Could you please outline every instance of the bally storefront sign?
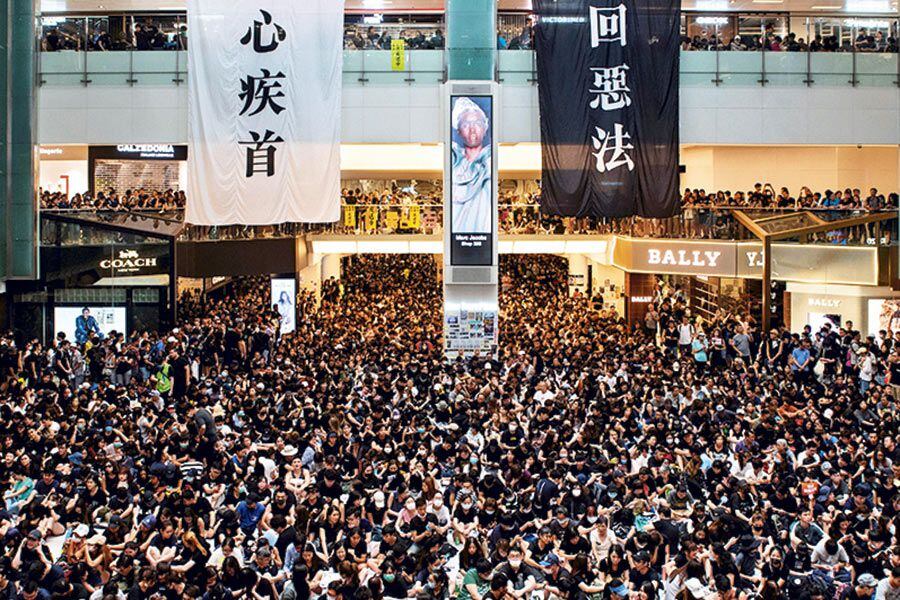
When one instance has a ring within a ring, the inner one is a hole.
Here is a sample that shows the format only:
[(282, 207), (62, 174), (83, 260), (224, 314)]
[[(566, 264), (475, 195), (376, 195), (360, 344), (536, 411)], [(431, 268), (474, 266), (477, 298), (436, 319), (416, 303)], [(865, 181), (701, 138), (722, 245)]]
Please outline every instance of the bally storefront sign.
[[(737, 278), (761, 279), (764, 265), (763, 248), (761, 242), (720, 242), (681, 240), (664, 240), (615, 237), (612, 253), (612, 264), (628, 272), (637, 273), (672, 274)], [(879, 275), (878, 249), (869, 247), (855, 247), (824, 245), (780, 243), (773, 245), (772, 276), (774, 280), (785, 281), (855, 285), (878, 285)]]
[(673, 240), (640, 239), (616, 237), (613, 253), (613, 264), (627, 272), (650, 273), (661, 273), (718, 276), (733, 276), (736, 271), (737, 249), (734, 243), (702, 242), (693, 242)]

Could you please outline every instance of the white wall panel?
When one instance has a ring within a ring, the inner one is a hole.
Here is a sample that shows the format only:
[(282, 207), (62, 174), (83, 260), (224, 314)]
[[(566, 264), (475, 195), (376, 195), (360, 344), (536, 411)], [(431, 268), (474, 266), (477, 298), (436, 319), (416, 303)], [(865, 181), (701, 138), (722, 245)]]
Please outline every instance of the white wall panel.
[[(754, 86), (681, 87), (681, 139), (684, 144), (897, 144), (900, 139), (900, 91), (896, 87)], [(39, 141), (44, 144), (61, 143), (113, 144), (118, 143), (186, 142), (187, 87), (170, 85), (150, 86), (138, 84), (133, 87), (105, 85), (76, 86), (46, 85), (40, 89)], [(343, 141), (347, 143), (435, 143), (441, 140), (440, 86), (436, 84), (369, 84), (364, 86), (347, 83), (343, 94)], [(500, 87), (501, 116), (496, 133), (504, 143), (539, 141), (538, 95), (536, 86), (507, 84)]]

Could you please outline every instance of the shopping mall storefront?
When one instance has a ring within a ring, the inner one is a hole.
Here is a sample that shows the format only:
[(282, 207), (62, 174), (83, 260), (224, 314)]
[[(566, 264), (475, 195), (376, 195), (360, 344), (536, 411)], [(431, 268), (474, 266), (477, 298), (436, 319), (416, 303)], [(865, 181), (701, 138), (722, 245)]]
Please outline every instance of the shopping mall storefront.
[[(666, 240), (616, 237), (611, 252), (611, 264), (625, 272), (624, 290), (626, 315), (630, 323), (642, 323), (662, 279), (671, 287), (679, 286), (694, 316), (710, 318), (720, 310), (759, 317), (762, 309), (764, 255), (761, 242)], [(892, 312), (888, 248), (838, 246), (834, 245), (775, 243), (772, 247), (772, 285), (771, 290), (772, 324), (785, 324), (796, 332), (808, 323), (814, 326), (825, 319), (852, 320), (857, 329), (869, 332), (877, 319), (885, 320), (881, 313)], [(839, 312), (832, 310), (836, 305), (844, 308)]]
[(10, 282), (9, 290), (14, 296), (10, 318), (16, 332), (24, 340), (36, 339), (49, 341), (62, 331), (69, 340), (75, 339), (77, 319), (86, 308), (96, 322), (101, 334), (126, 333), (137, 330), (164, 330), (174, 323), (175, 299), (175, 234), (182, 224), (161, 219), (123, 214), (110, 217), (45, 214), (41, 219), (41, 278), (35, 282)]

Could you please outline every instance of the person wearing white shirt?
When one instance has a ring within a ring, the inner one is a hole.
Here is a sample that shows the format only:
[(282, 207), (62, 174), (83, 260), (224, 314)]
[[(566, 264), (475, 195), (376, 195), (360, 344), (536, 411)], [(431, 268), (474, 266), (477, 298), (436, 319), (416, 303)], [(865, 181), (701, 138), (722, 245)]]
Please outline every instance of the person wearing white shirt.
[(536, 391), (534, 396), (534, 400), (539, 404), (544, 406), (545, 402), (555, 397), (556, 394), (549, 390), (549, 385), (547, 381), (542, 381), (538, 383)]
[(608, 517), (600, 515), (590, 532), (589, 539), (592, 547), (592, 551), (595, 561), (599, 562), (606, 559), (612, 546), (618, 544), (618, 540), (616, 534), (608, 527)]

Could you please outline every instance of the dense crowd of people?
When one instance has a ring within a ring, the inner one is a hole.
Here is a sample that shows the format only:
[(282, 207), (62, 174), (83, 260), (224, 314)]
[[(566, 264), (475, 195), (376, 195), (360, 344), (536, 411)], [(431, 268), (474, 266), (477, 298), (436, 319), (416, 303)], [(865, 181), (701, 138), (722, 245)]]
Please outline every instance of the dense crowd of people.
[(752, 189), (745, 192), (738, 191), (733, 194), (727, 190), (708, 192), (702, 189), (685, 189), (682, 199), (682, 205), (686, 207), (734, 207), (759, 208), (844, 210), (865, 211), (896, 210), (900, 204), (897, 192), (886, 194), (873, 187), (865, 193), (858, 188), (849, 188), (833, 190), (828, 189), (823, 192), (814, 192), (807, 187), (801, 188), (795, 197), (785, 186), (778, 191), (770, 184), (756, 183)]
[(59, 334), (46, 345), (5, 335), (0, 342), (1, 483), (6, 506), (0, 512), (0, 597), (11, 599), (162, 600), (440, 598), (475, 599), (895, 599), (900, 597), (900, 452), (896, 441), (900, 369), (899, 333), (863, 337), (853, 326), (763, 331), (746, 315), (720, 315), (710, 322), (695, 318), (682, 291), (660, 284), (646, 318), (631, 326), (600, 299), (568, 295), (566, 261), (557, 257), (503, 256), (499, 355), (442, 360), (442, 298), (438, 264), (431, 256), (356, 256), (344, 259), (342, 278), (323, 281), (318, 301), (309, 291), (298, 294), (296, 332), (283, 334), (264, 279), (239, 280), (216, 297), (185, 296), (178, 327), (166, 332), (98, 332), (87, 312), (78, 340)]
[(793, 32), (780, 36), (769, 28), (761, 35), (745, 35), (735, 34), (728, 36), (719, 33), (706, 31), (699, 34), (682, 36), (681, 46), (683, 50), (700, 51), (755, 51), (778, 52), (853, 52), (898, 53), (898, 39), (887, 30), (861, 28), (854, 37), (850, 36), (826, 35), (816, 34), (808, 41)]
[[(757, 183), (751, 190), (706, 192), (702, 189), (685, 189), (681, 199), (683, 211), (673, 219), (650, 219), (564, 218), (546, 214), (541, 210), (539, 182), (520, 182), (515, 188), (499, 192), (498, 215), (500, 231), (511, 234), (608, 234), (705, 239), (731, 239), (745, 235), (740, 224), (729, 214), (728, 209), (807, 210), (821, 211), (828, 218), (848, 217), (860, 211), (896, 211), (900, 205), (897, 192), (885, 194), (874, 188), (865, 193), (856, 187), (814, 193), (804, 186), (796, 196), (784, 187), (777, 191), (771, 184)], [(443, 225), (443, 200), (439, 182), (394, 181), (375, 186), (343, 187), (341, 221), (331, 225), (286, 224), (268, 227), (188, 227), (182, 235), (188, 239), (242, 239), (290, 236), (313, 232), (400, 234), (440, 232)], [(60, 192), (42, 191), (41, 206), (43, 210), (80, 210), (154, 212), (180, 219), (186, 201), (184, 191), (126, 190), (122, 195), (112, 188), (93, 196), (87, 193), (68, 196)], [(891, 224), (878, 228), (869, 224), (814, 235), (809, 242), (850, 245), (887, 244), (895, 237)], [(411, 218), (409, 208), (418, 207), (415, 218)]]
[(149, 16), (131, 16), (117, 15), (108, 17), (59, 19), (52, 17), (52, 23), (43, 27), (41, 38), (41, 50), (47, 52), (68, 51), (117, 51), (136, 50), (140, 51), (163, 50), (187, 50), (187, 29), (185, 15), (156, 18)]
[(167, 212), (183, 209), (186, 201), (185, 193), (181, 190), (173, 190), (159, 191), (143, 189), (125, 190), (122, 194), (111, 188), (93, 195), (89, 192), (75, 194), (71, 197), (63, 192), (52, 192), (45, 190), (40, 191), (40, 205), (43, 210), (126, 211), (150, 211)]

